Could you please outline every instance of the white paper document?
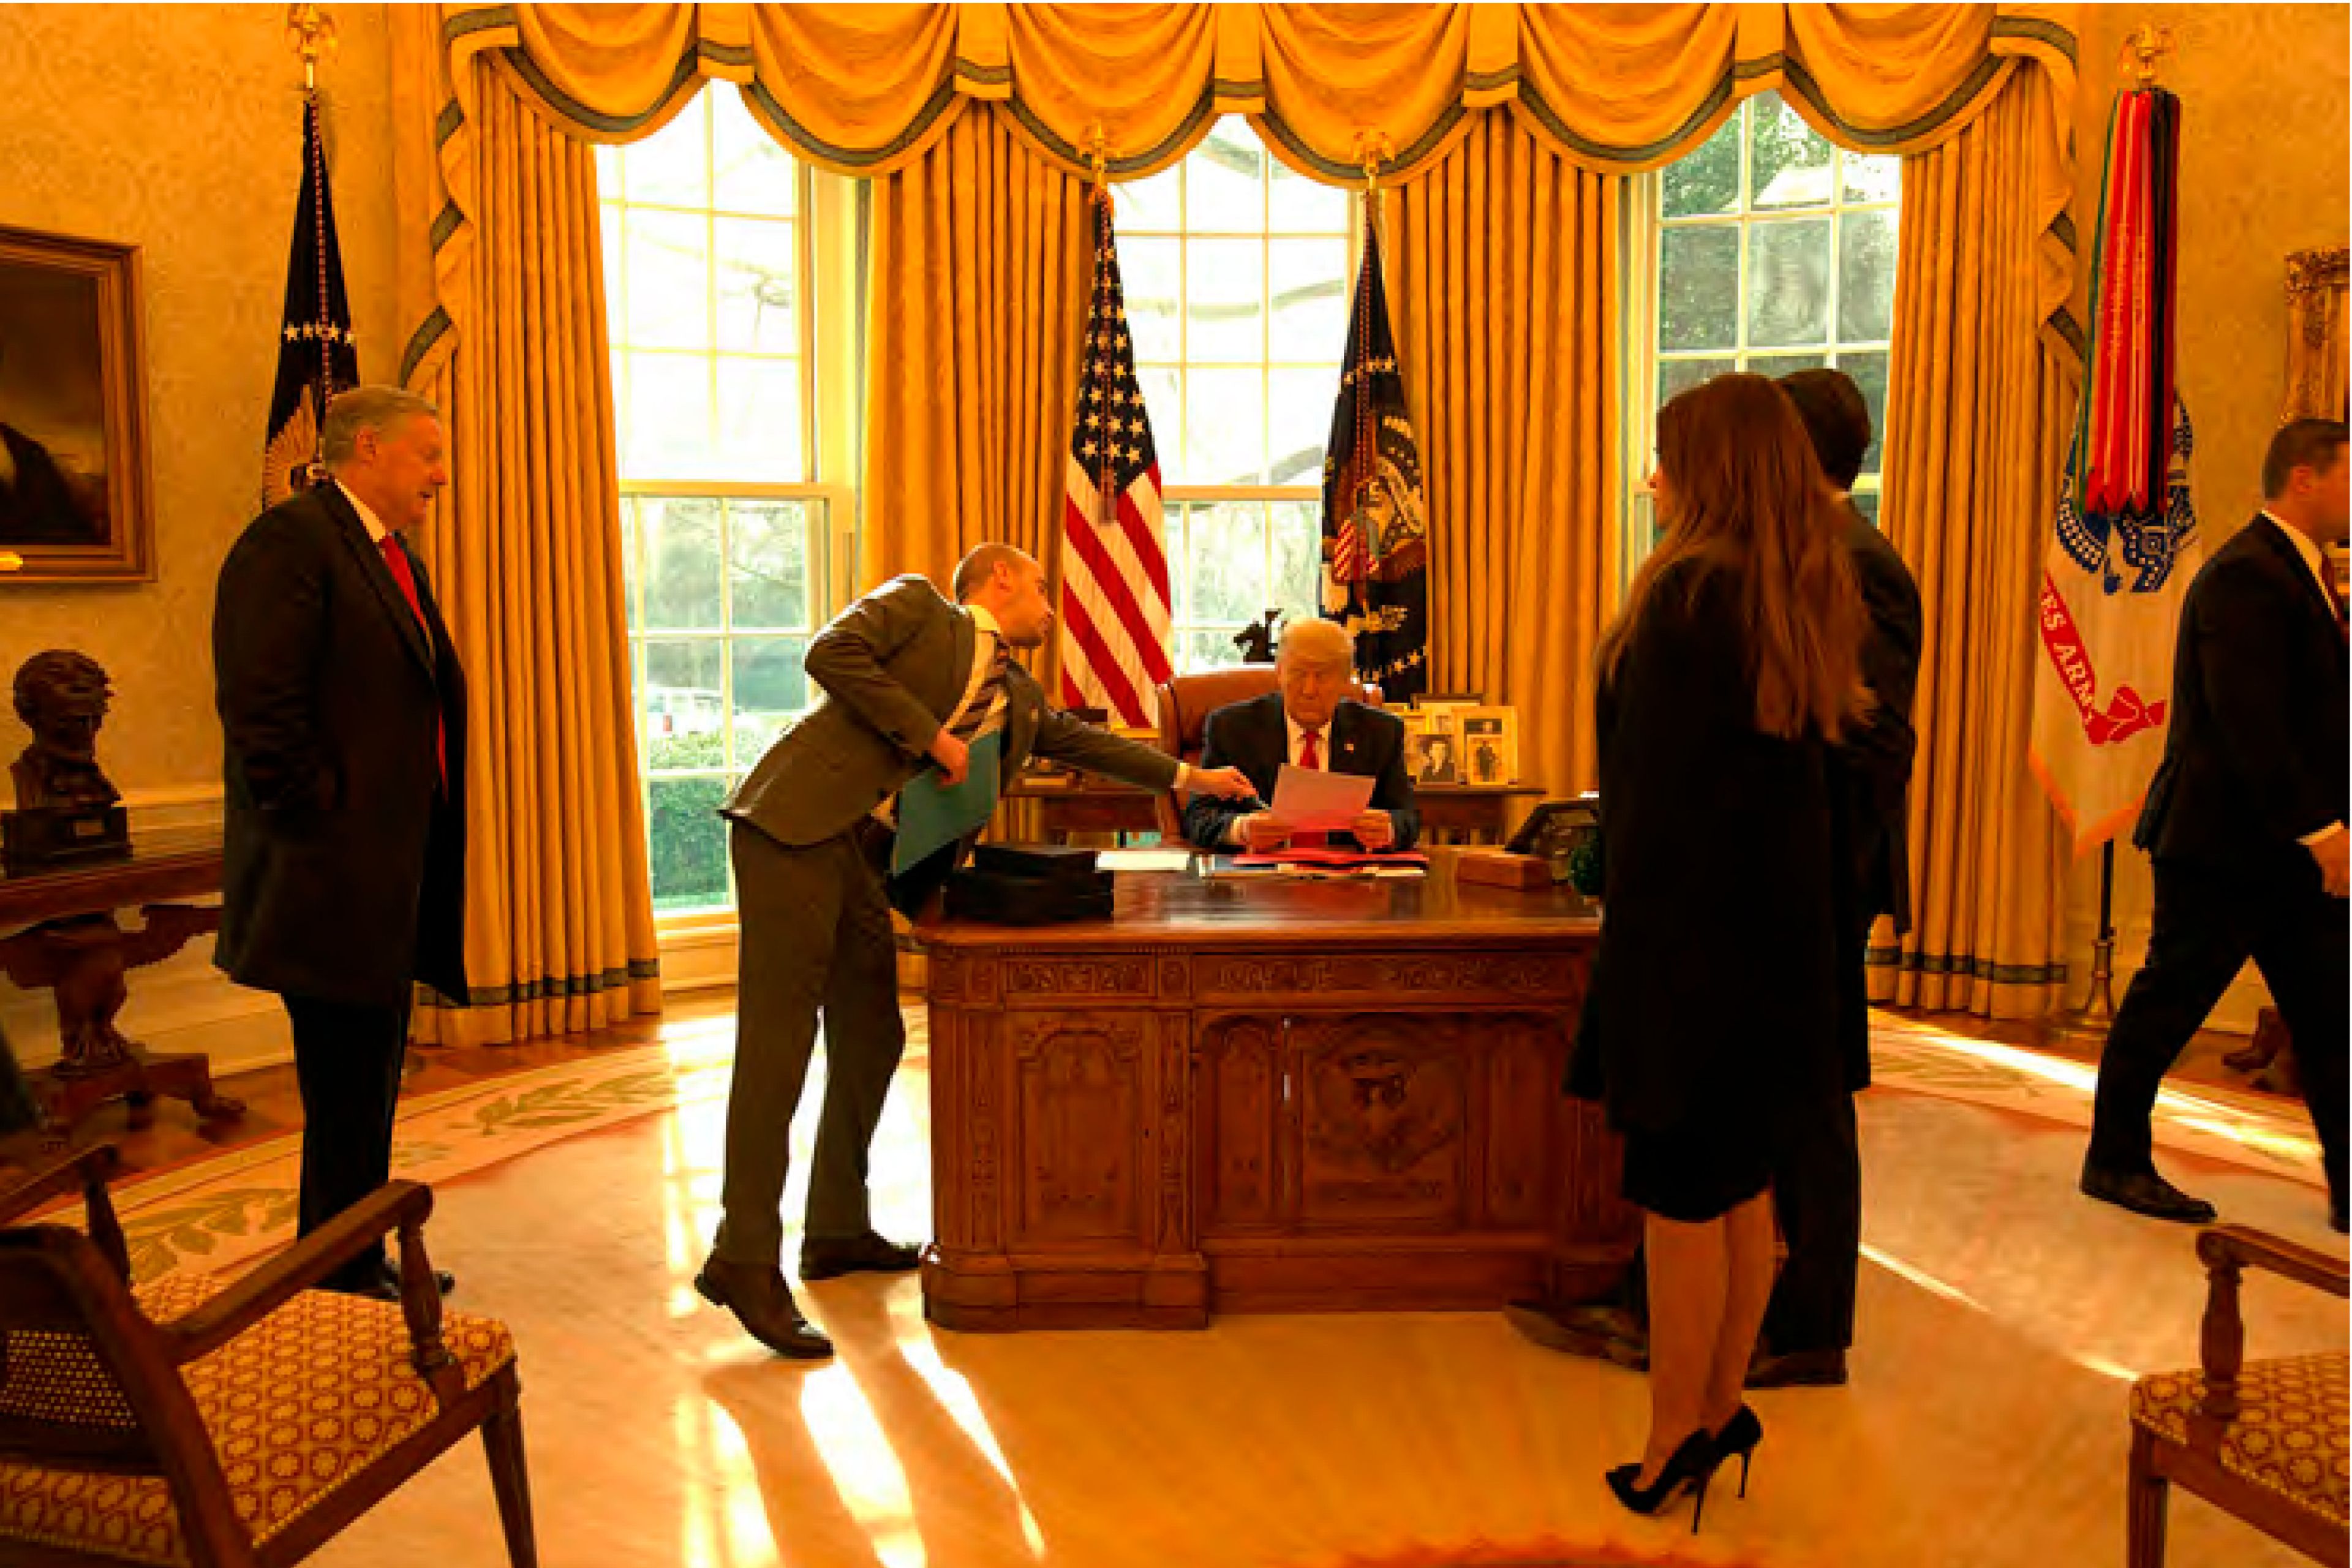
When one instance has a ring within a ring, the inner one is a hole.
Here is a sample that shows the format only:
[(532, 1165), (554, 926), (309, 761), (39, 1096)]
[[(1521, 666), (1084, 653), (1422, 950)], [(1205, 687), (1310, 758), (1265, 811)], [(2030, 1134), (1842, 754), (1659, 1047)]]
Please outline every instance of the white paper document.
[(1116, 873), (1152, 873), (1182, 872), (1190, 868), (1192, 856), (1189, 850), (1157, 848), (1116, 848), (1098, 851), (1096, 863), (1099, 870)]
[(1308, 769), (1286, 764), (1280, 769), (1270, 810), (1272, 820), (1294, 831), (1349, 832), (1356, 818), (1368, 809), (1376, 782), (1371, 776)]

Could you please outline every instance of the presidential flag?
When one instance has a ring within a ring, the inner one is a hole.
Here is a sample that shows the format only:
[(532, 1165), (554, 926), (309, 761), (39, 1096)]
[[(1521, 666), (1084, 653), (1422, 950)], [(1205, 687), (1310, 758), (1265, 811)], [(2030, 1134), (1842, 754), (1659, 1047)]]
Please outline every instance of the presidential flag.
[(332, 395), (359, 384), (358, 365), (329, 184), (317, 96), (306, 99), (304, 163), (286, 285), (277, 375), (271, 400), (264, 457), (264, 505), (273, 505), (319, 482), (324, 475), (318, 463), (318, 444), (325, 405)]
[(1118, 722), (1141, 727), (1156, 721), (1155, 688), (1171, 678), (1171, 588), (1164, 542), (1160, 468), (1138, 378), (1115, 247), (1108, 192), (1096, 193), (1094, 281), (1066, 475), (1060, 613), (1061, 696), (1064, 706), (1104, 709)]
[(1377, 228), (1368, 209), (1367, 242), (1351, 310), (1349, 341), (1325, 462), (1323, 500), (1323, 612), (1354, 634), (1358, 679), (1378, 684), (1388, 701), (1405, 700), (1427, 690), (1427, 536), (1422, 471), (1388, 318)]
[(2043, 658), (2038, 665), (2031, 764), (2067, 826), (2077, 856), (2111, 838), (2133, 821), (2166, 744), (2176, 630), (2180, 604), (2201, 548), (2189, 494), (2190, 425), (2174, 382), (2178, 180), (2180, 114), (2179, 99), (2158, 88), (2122, 95), (2111, 117), (2094, 270), (2088, 373), (2046, 554), (2037, 617)]

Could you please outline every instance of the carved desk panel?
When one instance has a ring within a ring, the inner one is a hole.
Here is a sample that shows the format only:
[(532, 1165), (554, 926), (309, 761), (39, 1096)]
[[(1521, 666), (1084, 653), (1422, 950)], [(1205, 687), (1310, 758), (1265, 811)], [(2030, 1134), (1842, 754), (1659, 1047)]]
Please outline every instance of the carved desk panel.
[(928, 1311), (947, 1327), (1202, 1326), (1215, 1310), (1495, 1307), (1516, 1296), (1595, 1290), (1624, 1266), (1638, 1218), (1616, 1198), (1618, 1151), (1596, 1110), (1558, 1092), (1599, 925), (1570, 892), (1456, 885), (1442, 851), (1425, 882), (1207, 880), (1190, 875), (1122, 877), (1113, 919), (1033, 931), (946, 921), (925, 927), (929, 976), (935, 1236), (923, 1272)]

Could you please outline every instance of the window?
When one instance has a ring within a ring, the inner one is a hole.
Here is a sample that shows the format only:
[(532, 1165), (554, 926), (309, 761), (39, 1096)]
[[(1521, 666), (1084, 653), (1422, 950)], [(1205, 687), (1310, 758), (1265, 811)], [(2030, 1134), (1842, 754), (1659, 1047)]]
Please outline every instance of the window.
[(1234, 635), (1274, 606), (1304, 617), (1318, 613), (1322, 463), (1346, 337), (1354, 256), (1355, 205), (1350, 192), (1307, 179), (1273, 159), (1245, 120), (1226, 118), (1175, 168), (1116, 189), (1119, 258), (1139, 372), (1162, 467), (1176, 668), (1192, 671), (1239, 663)]
[(811, 631), (824, 616), (824, 566), (836, 495), (817, 483), (809, 300), (808, 174), (724, 90), (708, 90), (656, 136), (598, 154), (603, 242), (619, 443), (627, 620), (655, 905), (662, 912), (723, 907), (731, 901), (724, 824), (714, 809), (781, 729), (810, 701), (802, 663)]
[[(1775, 93), (1749, 99), (1705, 144), (1646, 181), (1654, 194), (1646, 205), (1637, 202), (1631, 277), (1654, 279), (1642, 351), (1630, 366), (1628, 408), (1658, 407), (1680, 391), (1734, 369), (1777, 376), (1807, 367), (1835, 366), (1854, 378), (1871, 409), (1874, 436), (1853, 494), (1858, 508), (1875, 520), (1896, 268), (1901, 159), (1846, 153), (1820, 136)], [(1654, 422), (1627, 419), (1627, 480), (1637, 488), (1628, 510), (1643, 554), (1655, 527), (1643, 483), (1654, 461)]]

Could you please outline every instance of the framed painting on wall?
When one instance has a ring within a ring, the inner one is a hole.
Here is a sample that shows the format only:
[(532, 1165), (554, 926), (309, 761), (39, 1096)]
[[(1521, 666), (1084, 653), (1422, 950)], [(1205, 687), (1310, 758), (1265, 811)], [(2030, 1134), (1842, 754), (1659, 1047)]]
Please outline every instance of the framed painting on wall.
[(137, 248), (131, 246), (0, 228), (0, 584), (101, 583), (150, 580), (153, 577), (152, 528), (144, 425), (145, 402)]

